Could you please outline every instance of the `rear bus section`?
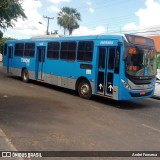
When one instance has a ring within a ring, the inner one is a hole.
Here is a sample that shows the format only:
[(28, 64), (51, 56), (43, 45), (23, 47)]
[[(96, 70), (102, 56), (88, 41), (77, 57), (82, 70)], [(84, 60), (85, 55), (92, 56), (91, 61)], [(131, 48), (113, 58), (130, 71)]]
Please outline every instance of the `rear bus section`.
[[(29, 78), (32, 79), (34, 79), (34, 75), (33, 77), (34, 72), (34, 68), (35, 62), (34, 63), (35, 51), (35, 43), (30, 41), (29, 40), (25, 42), (26, 41), (18, 40), (11, 40), (13, 41), (8, 41), (4, 44), (3, 61), (3, 69), (5, 73), (11, 74), (13, 75), (22, 77), (23, 80), (27, 82)], [(30, 77), (27, 77), (27, 73), (29, 73)]]

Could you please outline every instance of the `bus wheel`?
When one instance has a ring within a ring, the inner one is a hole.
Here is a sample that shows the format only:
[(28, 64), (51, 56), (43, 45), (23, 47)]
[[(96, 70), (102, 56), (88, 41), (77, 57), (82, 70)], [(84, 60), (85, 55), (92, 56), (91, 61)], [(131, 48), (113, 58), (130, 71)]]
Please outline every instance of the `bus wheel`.
[(29, 74), (27, 69), (24, 69), (22, 72), (22, 78), (23, 82), (27, 83), (29, 80)]
[(91, 87), (88, 81), (84, 80), (82, 81), (81, 81), (78, 87), (78, 92), (80, 97), (86, 99), (90, 99), (92, 95), (92, 92)]

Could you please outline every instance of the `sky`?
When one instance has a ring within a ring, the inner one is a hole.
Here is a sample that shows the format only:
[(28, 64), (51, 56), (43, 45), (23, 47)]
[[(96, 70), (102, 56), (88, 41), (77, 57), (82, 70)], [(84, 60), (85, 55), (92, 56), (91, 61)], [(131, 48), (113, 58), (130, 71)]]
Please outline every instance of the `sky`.
[(22, 6), (27, 17), (27, 20), (18, 19), (17, 22), (13, 22), (15, 26), (4, 31), (4, 37), (10, 37), (14, 38), (19, 39), (29, 38), (33, 36), (44, 35), (46, 34), (47, 24), (47, 19), (44, 18), (44, 16), (49, 16), (47, 17), (55, 18), (50, 20), (49, 29), (50, 33), (52, 31), (58, 30), (58, 32), (61, 36), (63, 33), (63, 28), (57, 25), (57, 13), (65, 6), (77, 9), (81, 16), (81, 20), (79, 23), (80, 27), (72, 32), (74, 36), (79, 35), (90, 35), (118, 33), (136, 33), (144, 35), (151, 35), (160, 34), (160, 0), (23, 0)]

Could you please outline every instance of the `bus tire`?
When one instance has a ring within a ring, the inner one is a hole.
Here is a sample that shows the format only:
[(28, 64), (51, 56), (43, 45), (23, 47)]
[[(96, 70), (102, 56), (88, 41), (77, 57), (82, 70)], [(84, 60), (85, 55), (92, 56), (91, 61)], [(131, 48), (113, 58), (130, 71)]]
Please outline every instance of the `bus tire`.
[(22, 78), (23, 82), (27, 83), (29, 80), (29, 74), (27, 69), (24, 69), (22, 72)]
[(87, 80), (83, 80), (79, 83), (78, 88), (78, 92), (80, 97), (86, 99), (90, 99), (92, 95), (92, 90), (90, 84)]

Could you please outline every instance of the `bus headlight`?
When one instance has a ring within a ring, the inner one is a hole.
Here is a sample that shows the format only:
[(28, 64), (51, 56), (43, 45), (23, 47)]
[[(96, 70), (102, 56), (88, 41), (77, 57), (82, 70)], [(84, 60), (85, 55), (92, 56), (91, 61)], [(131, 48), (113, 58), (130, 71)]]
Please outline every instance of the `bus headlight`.
[(124, 84), (125, 88), (130, 89), (131, 89), (130, 85), (123, 80), (121, 78), (122, 83)]

